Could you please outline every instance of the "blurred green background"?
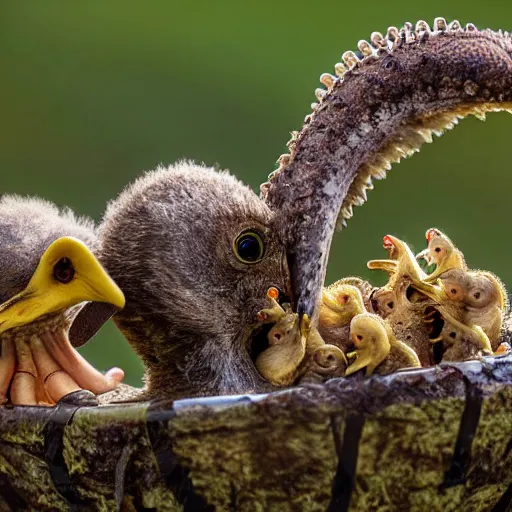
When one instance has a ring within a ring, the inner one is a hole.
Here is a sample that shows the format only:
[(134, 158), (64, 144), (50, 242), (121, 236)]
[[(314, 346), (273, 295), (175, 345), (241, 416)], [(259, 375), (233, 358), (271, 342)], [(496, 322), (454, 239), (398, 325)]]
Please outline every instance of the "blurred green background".
[[(337, 1), (307, 2), (278, 1), (110, 2), (2, 2), (0, 14), (0, 147), (1, 191), (40, 195), (100, 220), (106, 203), (143, 170), (184, 157), (227, 168), (256, 189), (274, 167), (275, 159), (283, 152), (291, 130), (300, 129), (322, 72), (331, 71), (345, 49), (355, 49), (358, 40), (394, 25), (442, 16), (479, 26), (512, 30), (512, 1), (477, 2), (459, 1), (352, 3)], [(494, 113), (485, 124), (471, 119), (392, 170), (387, 180), (378, 183), (365, 207), (356, 209), (354, 220), (334, 242), (327, 281), (355, 273), (378, 282), (379, 276), (371, 276), (365, 264), (368, 259), (383, 256), (382, 235), (391, 232), (409, 241), (417, 250), (424, 247), (424, 231), (433, 225), (444, 230), (463, 250), (471, 267), (493, 270), (512, 288), (511, 246), (508, 223), (512, 195), (511, 148), (512, 116)], [(102, 370), (116, 364), (126, 369), (128, 383), (139, 384), (142, 366), (110, 322), (82, 352)]]

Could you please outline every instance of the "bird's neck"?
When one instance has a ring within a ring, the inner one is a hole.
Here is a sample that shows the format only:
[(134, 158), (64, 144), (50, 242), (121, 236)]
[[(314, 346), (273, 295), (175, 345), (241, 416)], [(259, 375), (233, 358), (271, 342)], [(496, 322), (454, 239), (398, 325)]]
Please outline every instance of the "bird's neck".
[(211, 333), (197, 332), (179, 332), (157, 321), (144, 321), (140, 318), (120, 318), (115, 319), (118, 326), (143, 362), (145, 367), (144, 381), (145, 385), (144, 399), (176, 399), (224, 394), (235, 394), (271, 390), (271, 386), (260, 377), (241, 343), (237, 343), (225, 336), (215, 336)]
[(143, 378), (144, 386), (143, 399), (148, 400), (159, 400), (163, 399), (178, 400), (186, 398), (212, 395), (214, 393), (208, 389), (198, 375), (191, 374), (187, 376), (175, 368), (169, 366), (166, 370), (150, 367), (145, 362), (145, 373)]

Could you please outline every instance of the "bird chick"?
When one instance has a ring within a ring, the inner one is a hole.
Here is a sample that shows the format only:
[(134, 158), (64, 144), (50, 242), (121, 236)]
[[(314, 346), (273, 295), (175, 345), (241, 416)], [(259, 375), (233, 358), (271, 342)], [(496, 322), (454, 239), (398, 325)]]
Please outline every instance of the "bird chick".
[(359, 288), (350, 284), (346, 284), (346, 280), (342, 279), (323, 289), (319, 311), (319, 317), (318, 330), (325, 343), (331, 344), (340, 347), (345, 353), (350, 343), (350, 322), (355, 315), (365, 312), (365, 307), (363, 301), (363, 297)]
[(391, 235), (387, 235), (383, 237), (383, 247), (390, 253), (390, 259), (376, 260), (371, 260), (367, 263), (367, 267), (372, 270), (381, 270), (385, 271), (390, 275), (390, 279), (388, 283), (388, 287), (394, 287), (397, 282), (404, 278), (414, 281), (424, 281), (426, 275), (417, 263), (416, 259), (408, 245), (406, 243)]
[(450, 323), (457, 322), (469, 327), (480, 326), (487, 337), (493, 350), (497, 349), (500, 343), (502, 329), (505, 312), (508, 306), (507, 295), (504, 285), (494, 274), (484, 271), (466, 271), (459, 269), (453, 269), (445, 272), (440, 277), (441, 287), (427, 289), (426, 293), (439, 304), (438, 309), (443, 318)]
[(415, 255), (417, 259), (425, 259), (428, 265), (436, 264), (435, 270), (424, 279), (428, 282), (433, 282), (445, 272), (454, 269), (467, 270), (467, 266), (463, 254), (444, 233), (435, 228), (430, 228), (426, 233), (426, 237), (428, 245), (427, 249)]
[(312, 323), (308, 315), (304, 315), (301, 320), (301, 326), (303, 334), (306, 339), (306, 355), (302, 362), (298, 372), (299, 374), (298, 382), (314, 382), (321, 383), (335, 377), (339, 377), (343, 375), (348, 363), (344, 352), (336, 345), (326, 343), (318, 330)]
[(68, 330), (75, 317), (84, 305), (84, 301), (103, 301), (122, 309), (125, 297), (84, 243), (94, 245), (95, 237), (93, 226), (89, 221), (76, 217), (68, 210), (60, 211), (49, 203), (36, 199), (26, 199), (16, 196), (5, 196), (0, 199), (0, 259), (3, 271), (0, 280), (0, 338), (2, 350), (0, 360), (0, 401), (6, 403), (9, 394), (12, 404), (35, 405), (39, 403), (53, 404), (69, 393), (83, 389), (91, 391), (96, 394), (115, 388), (125, 375), (116, 367), (104, 376), (81, 357), (70, 344)]
[(402, 254), (402, 250), (401, 247), (395, 245), (389, 237), (385, 236), (383, 239), (383, 247), (387, 252), (388, 250), (389, 258), (387, 259), (394, 260), (398, 260)]
[(267, 289), (276, 287), (284, 297), (290, 296), (290, 278), (285, 248), (275, 229), (276, 217), (260, 198), (248, 187), (229, 174), (188, 162), (181, 162), (167, 168), (160, 168), (139, 178), (109, 205), (100, 229), (100, 260), (125, 293), (127, 306), (113, 318), (146, 366), (145, 386), (136, 399), (172, 398), (264, 391), (275, 389), (256, 369), (253, 358), (258, 355), (253, 346), (260, 327), (256, 314), (267, 306)]
[(269, 346), (258, 355), (255, 362), (256, 367), (262, 376), (271, 383), (277, 386), (287, 386), (298, 382), (313, 381), (322, 382), (330, 378), (343, 375), (347, 362), (343, 352), (337, 346), (327, 345), (306, 314), (301, 321), (298, 314), (293, 312), (289, 304), (284, 304), (280, 306), (276, 299), (278, 293), (275, 288), (270, 288), (267, 294), (271, 307), (258, 313), (257, 318), (263, 323), (274, 323), (267, 336)]
[(299, 374), (299, 368), (306, 354), (306, 340), (307, 334), (301, 328), (299, 314), (293, 313), (289, 305), (285, 305), (282, 316), (278, 319), (267, 335), (269, 347), (262, 351), (257, 357), (255, 361), (255, 365), (260, 374), (269, 382), (276, 386), (285, 386), (292, 385), (296, 380)]
[(395, 260), (373, 260), (368, 262), (368, 268), (384, 270), (390, 274), (390, 279), (384, 287), (374, 290), (371, 297), (372, 311), (385, 319), (392, 329), (396, 336), (406, 343), (416, 352), (422, 365), (427, 366), (434, 364), (434, 357), (429, 335), (429, 330), (424, 321), (425, 309), (435, 302), (425, 296), (422, 291), (415, 288), (434, 288), (434, 286), (423, 281), (426, 275), (419, 266), (414, 255), (406, 243), (391, 235), (385, 235), (384, 240), (384, 247), (393, 245)]
[(354, 359), (347, 369), (344, 375), (348, 376), (364, 368), (367, 376), (374, 374), (385, 375), (402, 368), (412, 368), (421, 366), (418, 356), (408, 345), (396, 339), (389, 326), (379, 316), (369, 313), (364, 313), (354, 317), (351, 322), (351, 336), (355, 350), (347, 354), (347, 359)]
[(257, 320), (263, 324), (270, 323), (274, 324), (267, 335), (268, 346), (256, 356), (255, 365), (260, 374), (269, 382), (277, 386), (284, 386), (291, 385), (296, 379), (298, 375), (298, 369), (303, 360), (306, 353), (306, 338), (299, 325), (299, 315), (292, 311), (290, 305), (286, 303), (281, 306), (277, 301), (280, 292), (272, 286), (267, 292), (267, 298), (271, 306), (257, 313)]
[(349, 276), (341, 279), (332, 284), (327, 288), (335, 287), (335, 285), (348, 285), (356, 287), (360, 292), (363, 299), (363, 303), (366, 309), (368, 309), (370, 302), (370, 296), (374, 289), (374, 287), (367, 281), (361, 278), (354, 276)]
[(468, 326), (445, 314), (443, 317), (444, 325), (438, 338), (431, 340), (434, 342), (442, 341), (442, 361), (463, 361), (482, 357), (484, 355), (491, 355), (493, 352), (489, 339), (481, 327), (477, 325), (472, 325)]
[(333, 344), (329, 344), (325, 342), (319, 332), (312, 324), (308, 316), (304, 315), (302, 319), (303, 325), (303, 331), (306, 337), (306, 355), (299, 369), (298, 384), (311, 383), (322, 383), (332, 378), (344, 376), (348, 363), (345, 354), (339, 347)]
[(257, 321), (263, 324), (274, 323), (278, 322), (291, 312), (291, 308), (290, 304), (286, 303), (282, 306), (278, 303), (277, 299), (279, 298), (279, 290), (274, 287), (270, 287), (267, 292), (267, 297), (270, 307), (262, 310), (257, 313)]

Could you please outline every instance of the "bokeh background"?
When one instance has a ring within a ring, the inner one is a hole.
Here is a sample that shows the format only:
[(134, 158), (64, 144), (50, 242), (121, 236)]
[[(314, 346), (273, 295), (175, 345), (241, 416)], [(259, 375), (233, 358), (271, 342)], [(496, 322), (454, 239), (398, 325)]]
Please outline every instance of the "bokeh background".
[[(46, 2), (2, 2), (0, 13), (0, 191), (40, 195), (100, 220), (105, 204), (142, 171), (186, 157), (228, 169), (256, 189), (274, 167), (275, 159), (283, 152), (291, 130), (299, 129), (312, 101), (320, 73), (332, 70), (344, 50), (355, 49), (358, 40), (394, 25), (442, 16), (483, 27), (512, 29), (512, 1), (492, 1), (367, 2), (231, 1), (197, 0), (190, 2), (163, 1), (139, 2), (125, 1)], [(334, 242), (327, 281), (353, 273), (378, 282), (379, 277), (366, 271), (366, 260), (385, 255), (381, 246), (382, 236), (389, 232), (408, 240), (417, 250), (424, 248), (424, 230), (435, 225), (445, 231), (462, 248), (471, 267), (494, 270), (512, 289), (511, 243), (509, 221), (512, 186), (512, 116), (494, 113), (485, 124), (471, 118), (412, 158), (394, 167), (386, 181), (378, 183), (365, 207), (356, 209), (352, 222)], [(126, 370), (128, 383), (139, 384), (143, 368), (111, 322), (82, 352), (101, 370), (117, 364)]]

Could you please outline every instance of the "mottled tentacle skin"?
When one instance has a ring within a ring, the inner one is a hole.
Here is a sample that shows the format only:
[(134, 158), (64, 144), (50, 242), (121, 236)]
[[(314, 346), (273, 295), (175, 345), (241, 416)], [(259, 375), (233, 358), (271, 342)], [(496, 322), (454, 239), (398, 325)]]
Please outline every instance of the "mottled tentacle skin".
[(423, 143), (453, 127), (459, 119), (471, 114), (481, 117), (488, 111), (508, 110), (512, 109), (512, 38), (508, 33), (478, 30), (470, 23), (463, 29), (457, 21), (447, 25), (444, 19), (437, 18), (432, 31), (426, 22), (418, 22), (414, 30), (409, 23), (400, 31), (392, 26), (385, 37), (378, 33), (372, 33), (371, 43), (360, 41), (358, 45), (362, 60), (351, 51), (343, 55), (344, 64), (336, 65), (336, 76), (322, 75), (321, 80), (328, 90), (317, 90), (318, 104), (313, 104), (313, 113), (305, 119), (305, 126), (289, 142), (290, 154), (279, 158), (280, 167), (262, 187), (262, 195), (271, 209), (280, 212), (280, 229), (291, 250), (291, 259), (297, 310), (313, 317), (324, 280), (330, 245), (337, 223), (345, 224), (352, 215), (352, 206), (364, 203), (367, 189), (372, 188), (372, 178), (382, 179), (393, 163), (419, 150)]

